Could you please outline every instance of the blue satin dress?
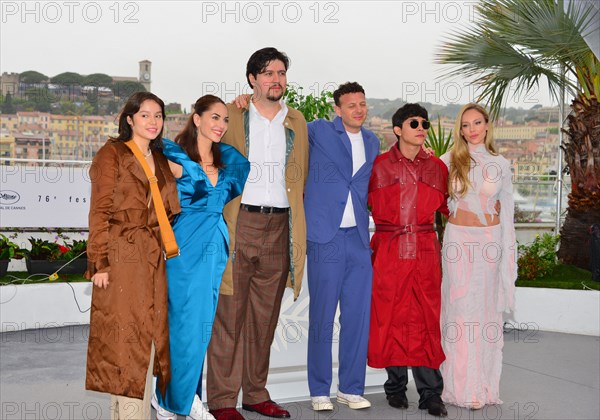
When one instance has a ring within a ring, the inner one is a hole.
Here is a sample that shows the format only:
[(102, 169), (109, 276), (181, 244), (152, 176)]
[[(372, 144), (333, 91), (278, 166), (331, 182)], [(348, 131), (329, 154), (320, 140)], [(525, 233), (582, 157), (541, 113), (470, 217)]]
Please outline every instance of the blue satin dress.
[(219, 290), (228, 255), (229, 234), (222, 213), (224, 205), (241, 193), (250, 169), (248, 160), (233, 147), (225, 144), (220, 144), (221, 155), (225, 168), (219, 169), (217, 185), (213, 186), (199, 164), (191, 160), (179, 145), (168, 139), (163, 139), (165, 157), (183, 167), (183, 174), (177, 181), (178, 192), (181, 205), (181, 212), (174, 221), (173, 228), (181, 255), (167, 260), (168, 302), (171, 377), (164, 399), (158, 388), (156, 394), (160, 405), (169, 411), (184, 415), (189, 414), (195, 394), (201, 395), (201, 384), (203, 364), (210, 338), (218, 300)]

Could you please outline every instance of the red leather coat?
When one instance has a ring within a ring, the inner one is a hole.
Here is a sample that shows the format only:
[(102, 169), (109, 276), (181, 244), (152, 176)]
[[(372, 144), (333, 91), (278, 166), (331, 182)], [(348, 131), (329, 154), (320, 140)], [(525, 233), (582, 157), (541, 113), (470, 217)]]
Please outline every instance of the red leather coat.
[(371, 242), (374, 277), (373, 282), (368, 360), (369, 366), (376, 368), (392, 366), (425, 366), (437, 369), (445, 358), (441, 345), (440, 321), (441, 287), (440, 245), (433, 227), (434, 213), (437, 209), (448, 216), (447, 199), (447, 186), (448, 172), (444, 163), (436, 157), (430, 157), (421, 150), (413, 161), (404, 157), (396, 145), (376, 159), (370, 181), (368, 200), (376, 226), (376, 231)]

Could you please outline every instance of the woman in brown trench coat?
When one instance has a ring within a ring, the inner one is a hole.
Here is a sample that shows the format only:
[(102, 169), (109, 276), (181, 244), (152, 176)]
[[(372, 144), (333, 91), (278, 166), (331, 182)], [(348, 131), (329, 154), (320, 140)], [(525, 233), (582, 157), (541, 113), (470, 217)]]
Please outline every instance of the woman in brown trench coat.
[(159, 388), (163, 393), (170, 375), (167, 306), (167, 289), (165, 267), (157, 218), (150, 192), (149, 183), (141, 165), (124, 142), (132, 139), (140, 149), (157, 179), (167, 214), (171, 218), (180, 211), (175, 180), (161, 150), (164, 104), (160, 98), (149, 92), (137, 92), (129, 98), (119, 117), (119, 137), (109, 139), (95, 156), (90, 171), (92, 186), (89, 218), (88, 269), (85, 276), (94, 282), (92, 301), (87, 362), (86, 389), (113, 394), (111, 405), (111, 418), (116, 419), (149, 419), (152, 390), (152, 372), (158, 377)]

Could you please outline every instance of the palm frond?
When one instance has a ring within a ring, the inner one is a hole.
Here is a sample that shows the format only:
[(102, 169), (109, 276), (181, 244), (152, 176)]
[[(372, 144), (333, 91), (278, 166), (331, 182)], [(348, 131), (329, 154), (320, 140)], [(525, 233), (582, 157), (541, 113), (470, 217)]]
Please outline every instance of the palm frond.
[[(480, 90), (478, 100), (489, 106), (492, 116), (496, 117), (507, 99), (512, 96), (519, 95), (537, 86), (546, 79), (551, 96), (557, 99), (563, 86), (574, 96), (583, 90), (588, 96), (598, 91), (598, 61), (581, 35), (589, 32), (593, 19), (598, 19), (598, 12), (590, 5), (584, 2), (571, 2), (565, 11), (563, 0), (483, 0), (476, 8), (480, 20), (473, 26), (468, 26), (449, 34), (436, 55), (436, 62), (451, 65), (441, 77), (445, 78), (457, 76), (471, 78)], [(569, 77), (561, 72), (562, 67), (579, 83), (572, 82)]]
[[(488, 104), (495, 119), (503, 104), (509, 97), (520, 95), (538, 85), (547, 79), (551, 94), (558, 98), (559, 92), (557, 88), (565, 78), (558, 72), (556, 66), (552, 66), (541, 60), (537, 60), (522, 49), (507, 42), (504, 38), (496, 37), (488, 31), (471, 30), (466, 33), (451, 35), (451, 41), (438, 55), (438, 61), (443, 63), (454, 64), (454, 68), (445, 74), (450, 75), (472, 78), (481, 92), (476, 100)], [(574, 83), (565, 81), (573, 91), (577, 87)]]

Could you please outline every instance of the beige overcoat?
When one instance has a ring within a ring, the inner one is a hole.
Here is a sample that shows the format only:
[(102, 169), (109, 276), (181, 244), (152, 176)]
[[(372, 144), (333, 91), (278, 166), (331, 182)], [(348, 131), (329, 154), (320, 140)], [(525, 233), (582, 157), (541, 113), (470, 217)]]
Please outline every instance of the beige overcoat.
[[(293, 288), (295, 300), (297, 298), (301, 290), (306, 254), (306, 226), (303, 199), (303, 194), (308, 172), (308, 138), (306, 120), (300, 112), (288, 106), (288, 112), (284, 122), (287, 143), (286, 154), (286, 189), (291, 211), (290, 216), (290, 272), (288, 276), (287, 287)], [(223, 138), (223, 142), (232, 145), (248, 159), (248, 140), (246, 136), (248, 129), (248, 108), (239, 109), (234, 105), (228, 103), (229, 119), (229, 127)], [(232, 262), (231, 254), (235, 248), (235, 236), (236, 224), (242, 196), (240, 195), (225, 206), (223, 213), (228, 227), (230, 239), (230, 254), (221, 284), (220, 294), (233, 295)]]
[[(156, 348), (154, 372), (163, 391), (170, 377), (167, 306), (167, 288), (165, 268), (157, 219), (149, 190), (149, 182), (141, 166), (131, 151), (122, 141), (108, 140), (95, 156), (90, 171), (92, 186), (89, 219), (88, 266), (87, 279), (97, 272), (109, 272), (109, 286), (105, 289), (93, 287), (87, 360), (86, 389), (143, 399), (146, 374), (153, 340)], [(175, 180), (161, 151), (153, 151), (158, 183), (167, 214), (171, 218), (180, 211)]]

